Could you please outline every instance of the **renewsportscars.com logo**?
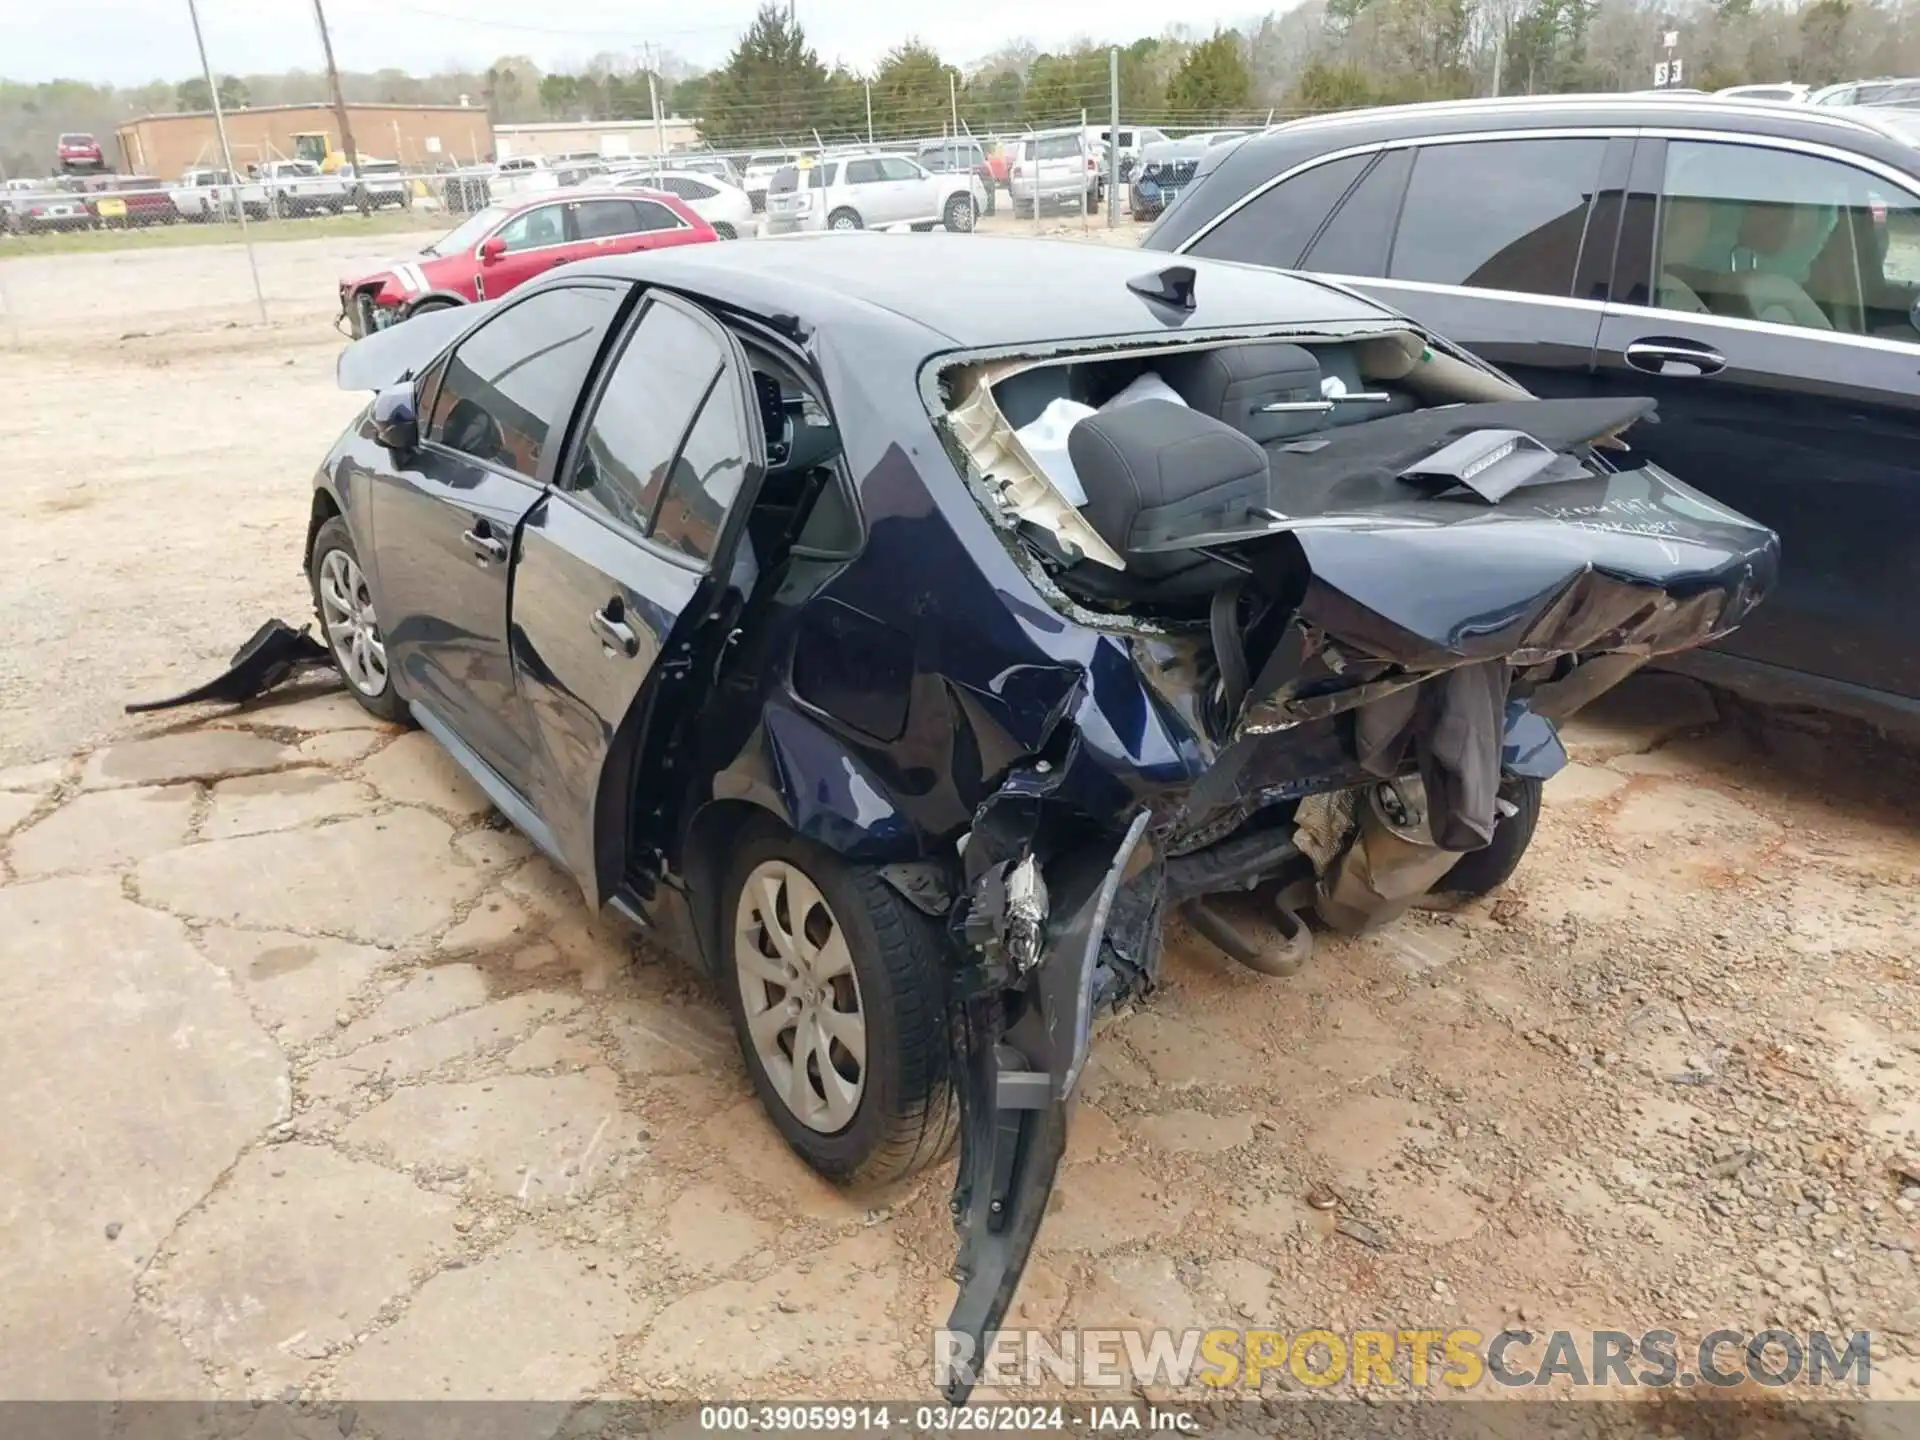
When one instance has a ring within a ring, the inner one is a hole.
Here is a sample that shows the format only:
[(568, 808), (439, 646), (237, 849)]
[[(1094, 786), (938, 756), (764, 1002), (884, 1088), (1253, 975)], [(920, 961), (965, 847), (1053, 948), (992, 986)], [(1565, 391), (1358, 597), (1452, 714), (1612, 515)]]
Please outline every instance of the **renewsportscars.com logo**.
[(1740, 1385), (1867, 1388), (1871, 1381), (1871, 1333), (1713, 1330), (1690, 1342), (1673, 1330), (1535, 1332), (1514, 1328), (1488, 1335), (1472, 1328), (1360, 1329), (1345, 1331), (1318, 1328), (1293, 1331), (1272, 1329), (1000, 1331), (977, 1356), (971, 1336), (942, 1328), (932, 1333), (934, 1380), (941, 1387), (959, 1379), (1004, 1390), (1047, 1384), (1082, 1388), (1259, 1389), (1265, 1380), (1282, 1377), (1308, 1387), (1354, 1386), (1463, 1391), (1571, 1386), (1578, 1389), (1732, 1387)]

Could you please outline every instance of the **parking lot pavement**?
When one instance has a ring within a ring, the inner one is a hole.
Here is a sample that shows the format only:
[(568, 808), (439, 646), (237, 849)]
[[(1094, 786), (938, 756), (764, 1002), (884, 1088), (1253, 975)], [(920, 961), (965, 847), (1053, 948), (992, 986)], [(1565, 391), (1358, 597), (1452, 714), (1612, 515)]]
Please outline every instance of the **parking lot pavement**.
[[(220, 1396), (927, 1395), (927, 1332), (950, 1300), (946, 1169), (884, 1195), (848, 1196), (811, 1177), (760, 1118), (718, 999), (684, 966), (584, 912), (575, 889), (508, 829), (425, 736), (375, 725), (339, 692), (318, 691), (0, 775), (0, 1093), (10, 1097), (0, 1169), (0, 1396)], [(1858, 769), (1823, 736), (1730, 722), (1690, 683), (1655, 676), (1569, 733), (1578, 763), (1549, 786), (1542, 835), (1513, 887), (1490, 903), (1322, 947), (1303, 975), (1285, 982), (1239, 970), (1176, 931), (1161, 994), (1102, 1029), (1057, 1200), (1017, 1306), (1027, 1326), (1339, 1324), (1437, 1314), (1478, 1326), (1815, 1325), (1876, 1332), (1875, 1392), (1911, 1387), (1920, 1310), (1912, 1184), (1889, 1167), (1920, 1146), (1920, 1032), (1913, 997), (1920, 845), (1880, 772)], [(1316, 1185), (1339, 1197), (1332, 1211), (1305, 1203)]]
[[(928, 1333), (951, 1299), (947, 1168), (886, 1195), (844, 1196), (805, 1172), (757, 1112), (717, 996), (683, 966), (596, 919), (422, 737), (375, 726), (337, 692), (297, 695), (237, 717), (129, 722), (118, 706), (205, 679), (266, 614), (301, 619), (309, 469), (358, 402), (332, 387), (331, 276), (359, 260), (333, 241), (278, 245), (270, 328), (205, 329), (193, 317), (233, 304), (245, 263), (216, 247), (45, 262), (29, 335), (0, 345), (0, 440), (11, 462), (0, 515), (0, 1055), (0, 1397), (329, 1395), (925, 1395)], [(1915, 1393), (1920, 1297), (1913, 1256), (1920, 1173), (1920, 1014), (1914, 1001), (1920, 860), (1917, 767), (1839, 727), (1726, 714), (1686, 682), (1648, 678), (1570, 731), (1577, 764), (1550, 783), (1540, 837), (1512, 887), (1489, 902), (1320, 949), (1303, 974), (1281, 982), (1238, 969), (1175, 929), (1161, 993), (1102, 1028), (1062, 1183), (1012, 1323), (1138, 1326), (1406, 1323), (1873, 1329), (1875, 1394)]]

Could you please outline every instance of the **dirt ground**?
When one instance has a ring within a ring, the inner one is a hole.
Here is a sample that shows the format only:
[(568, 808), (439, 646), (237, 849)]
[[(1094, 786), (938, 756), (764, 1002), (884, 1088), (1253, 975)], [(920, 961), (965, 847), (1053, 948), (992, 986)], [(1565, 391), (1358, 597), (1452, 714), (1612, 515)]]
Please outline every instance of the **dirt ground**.
[[(265, 615), (306, 616), (299, 557), (312, 465), (357, 403), (331, 386), (333, 279), (395, 245), (320, 241), (261, 248), (271, 323), (251, 328), (245, 258), (214, 248), (0, 264), (0, 447), (12, 462), (0, 509), (0, 596), (12, 623), (1, 667), (0, 857), (0, 1397), (929, 1396), (928, 1333), (952, 1299), (946, 1169), (887, 1195), (845, 1196), (810, 1177), (759, 1117), (718, 999), (683, 968), (584, 912), (575, 889), (509, 831), (425, 737), (376, 727), (338, 693), (300, 693), (244, 715), (128, 722), (122, 701), (174, 692), (210, 674)], [(1027, 1326), (1402, 1326), (1872, 1330), (1874, 1396), (1920, 1396), (1920, 1004), (1920, 765), (1831, 722), (1727, 707), (1687, 681), (1646, 678), (1569, 727), (1577, 763), (1549, 785), (1540, 838), (1513, 885), (1495, 900), (1320, 949), (1294, 980), (1257, 977), (1175, 927), (1161, 993), (1102, 1027), (1061, 1185), (1011, 1322)]]

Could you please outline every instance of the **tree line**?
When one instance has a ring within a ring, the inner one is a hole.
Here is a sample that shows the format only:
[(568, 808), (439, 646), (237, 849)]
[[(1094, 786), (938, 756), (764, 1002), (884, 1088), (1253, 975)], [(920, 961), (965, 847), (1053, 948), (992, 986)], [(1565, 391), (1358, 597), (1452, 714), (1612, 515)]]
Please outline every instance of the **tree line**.
[[(1668, 31), (1677, 31), (1686, 84), (1700, 88), (1789, 78), (1813, 84), (1877, 74), (1920, 75), (1920, 0), (1474, 0), (1308, 0), (1240, 27), (1203, 33), (1178, 25), (1120, 48), (1121, 113), (1130, 122), (1196, 128), (1369, 104), (1505, 93), (1648, 89)], [(342, 74), (347, 99), (364, 103), (485, 105), (495, 122), (649, 119), (656, 94), (667, 113), (695, 119), (708, 142), (728, 148), (802, 139), (936, 135), (956, 118), (978, 134), (1103, 117), (1109, 106), (1109, 48), (1092, 40), (1049, 51), (1020, 40), (961, 65), (909, 37), (867, 71), (821, 57), (785, 4), (761, 9), (721, 65), (703, 72), (663, 50), (597, 54), (583, 64), (543, 69), (526, 55), (504, 55), (487, 67), (417, 75), (398, 68)], [(0, 81), (0, 166), (12, 175), (45, 173), (61, 131), (88, 130), (106, 140), (120, 123), (146, 113), (209, 108), (207, 83), (198, 78), (133, 87)], [(219, 77), (220, 99), (228, 107), (325, 101), (328, 87), (317, 71)]]

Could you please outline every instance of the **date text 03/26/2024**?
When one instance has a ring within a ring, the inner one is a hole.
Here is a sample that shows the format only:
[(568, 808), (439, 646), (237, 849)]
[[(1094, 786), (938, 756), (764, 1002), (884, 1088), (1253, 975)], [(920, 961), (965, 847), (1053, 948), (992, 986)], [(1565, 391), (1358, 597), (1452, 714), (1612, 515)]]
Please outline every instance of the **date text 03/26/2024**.
[(950, 1406), (938, 1404), (767, 1404), (703, 1405), (699, 1416), (701, 1431), (719, 1434), (772, 1434), (817, 1433), (878, 1436), (894, 1430), (909, 1434), (944, 1433), (1007, 1434), (1085, 1432), (1124, 1434), (1194, 1435), (1201, 1432), (1197, 1418), (1178, 1408), (1130, 1404), (989, 1404)]

